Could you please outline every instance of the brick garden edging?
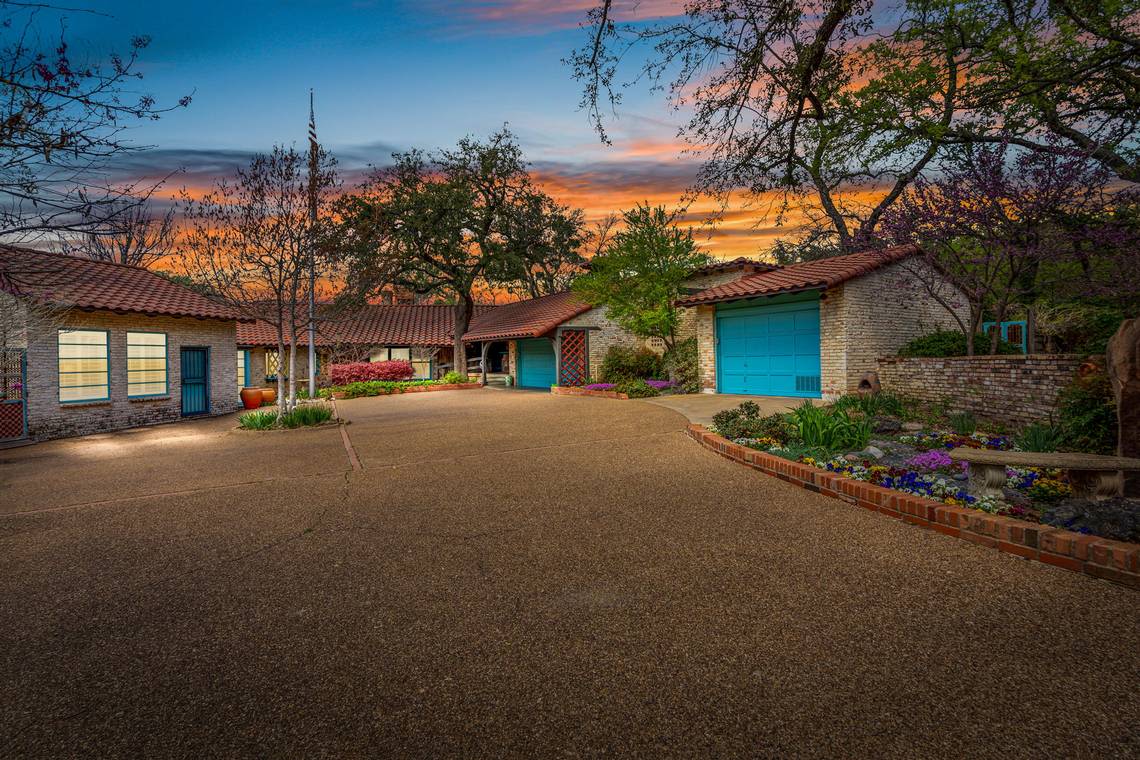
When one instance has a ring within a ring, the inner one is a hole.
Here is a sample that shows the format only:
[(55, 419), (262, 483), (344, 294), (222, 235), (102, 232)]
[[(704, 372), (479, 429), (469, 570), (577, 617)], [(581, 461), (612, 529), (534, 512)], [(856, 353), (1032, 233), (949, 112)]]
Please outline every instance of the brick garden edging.
[(973, 509), (957, 507), (844, 477), (829, 471), (785, 459), (734, 443), (695, 424), (690, 424), (686, 433), (704, 447), (727, 458), (806, 489), (926, 528), (1015, 555), (1140, 589), (1140, 545), (1077, 533), (1009, 517), (992, 515)]
[[(398, 395), (409, 393), (475, 389), (483, 387), (481, 383), (463, 383), (411, 386), (404, 388), (393, 389), (386, 393), (376, 394), (377, 396)], [(347, 400), (343, 392), (339, 394), (334, 391), (333, 398)], [(358, 396), (361, 397), (373, 397), (371, 396)]]
[(551, 393), (555, 395), (565, 395), (588, 396), (626, 400), (630, 397), (626, 394), (610, 390), (588, 390), (580, 387), (566, 386), (551, 386)]

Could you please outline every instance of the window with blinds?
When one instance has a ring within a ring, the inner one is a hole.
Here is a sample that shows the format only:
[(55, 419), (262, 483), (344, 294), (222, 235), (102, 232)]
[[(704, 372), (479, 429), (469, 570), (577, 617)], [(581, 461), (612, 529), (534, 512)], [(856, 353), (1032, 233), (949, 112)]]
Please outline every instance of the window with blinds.
[(128, 398), (135, 398), (153, 396), (164, 396), (168, 394), (168, 368), (167, 337), (166, 333), (148, 332), (127, 332), (127, 358)]
[(58, 368), (59, 402), (72, 403), (109, 400), (109, 373), (108, 332), (101, 330), (79, 330), (61, 329), (58, 333)]

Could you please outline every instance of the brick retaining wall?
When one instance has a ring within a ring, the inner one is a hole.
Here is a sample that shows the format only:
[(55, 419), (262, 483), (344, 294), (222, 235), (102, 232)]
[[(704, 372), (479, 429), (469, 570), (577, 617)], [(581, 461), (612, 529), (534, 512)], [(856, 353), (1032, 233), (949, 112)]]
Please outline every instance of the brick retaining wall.
[(806, 489), (929, 529), (1022, 557), (1140, 589), (1140, 545), (1077, 533), (1013, 518), (988, 514), (974, 509), (950, 506), (943, 503), (844, 477), (835, 473), (738, 445), (695, 424), (688, 427), (687, 434), (706, 448), (727, 458)]
[(967, 357), (921, 358), (886, 357), (878, 360), (878, 373), (883, 390), (927, 402), (946, 403), (951, 411), (969, 411), (977, 417), (1014, 425), (1024, 425), (1048, 420), (1055, 411), (1058, 394), (1073, 378), (1083, 359), (1075, 355), (1029, 355), (985, 356)]
[(589, 396), (624, 400), (628, 400), (629, 396), (627, 394), (609, 390), (589, 390), (584, 388), (568, 386), (551, 386), (551, 393), (555, 395)]

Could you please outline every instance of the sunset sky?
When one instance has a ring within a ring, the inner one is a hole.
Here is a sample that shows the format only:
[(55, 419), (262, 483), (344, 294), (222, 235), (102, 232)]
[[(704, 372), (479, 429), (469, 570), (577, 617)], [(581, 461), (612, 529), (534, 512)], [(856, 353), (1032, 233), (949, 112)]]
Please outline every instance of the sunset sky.
[[(132, 142), (155, 147), (116, 166), (119, 178), (160, 177), (184, 167), (171, 186), (202, 187), (276, 143), (304, 145), (310, 86), (316, 90), (319, 139), (339, 158), (350, 182), (366, 165), (386, 163), (392, 150), (449, 146), (465, 135), (485, 136), (506, 123), (519, 137), (536, 178), (559, 200), (584, 209), (592, 219), (644, 200), (675, 205), (695, 174), (695, 159), (683, 157), (676, 133), (681, 116), (671, 111), (661, 95), (632, 89), (610, 129), (614, 145), (603, 146), (578, 108), (580, 88), (560, 60), (585, 39), (578, 26), (590, 1), (486, 0), (465, 3), (451, 0), (318, 0), (161, 2), (136, 0), (105, 0), (84, 5), (100, 13), (67, 13), (68, 36), (76, 50), (104, 58), (113, 50), (124, 51), (132, 35), (151, 35), (152, 46), (143, 53), (141, 90), (168, 104), (191, 93), (193, 105), (130, 131)], [(761, 210), (731, 213), (719, 232), (702, 243), (718, 256), (755, 255), (786, 230), (774, 229)], [(649, 19), (674, 12), (679, 3), (645, 0), (622, 8), (625, 18)], [(697, 218), (712, 205), (698, 203), (692, 210)]]

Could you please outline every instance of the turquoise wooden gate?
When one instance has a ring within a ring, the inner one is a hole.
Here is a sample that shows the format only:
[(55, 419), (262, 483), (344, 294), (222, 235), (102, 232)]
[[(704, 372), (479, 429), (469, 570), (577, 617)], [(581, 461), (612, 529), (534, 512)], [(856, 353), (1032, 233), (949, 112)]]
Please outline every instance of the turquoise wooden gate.
[(193, 416), (207, 413), (209, 409), (209, 353), (207, 348), (181, 348), (181, 396), (182, 416)]
[(556, 383), (556, 360), (552, 342), (547, 339), (518, 340), (517, 349), (517, 383), (519, 387), (534, 388), (548, 388)]
[(731, 304), (718, 307), (716, 318), (718, 391), (727, 393), (817, 398), (821, 395), (820, 326), (818, 294), (774, 297), (762, 304), (751, 302), (741, 305)]

